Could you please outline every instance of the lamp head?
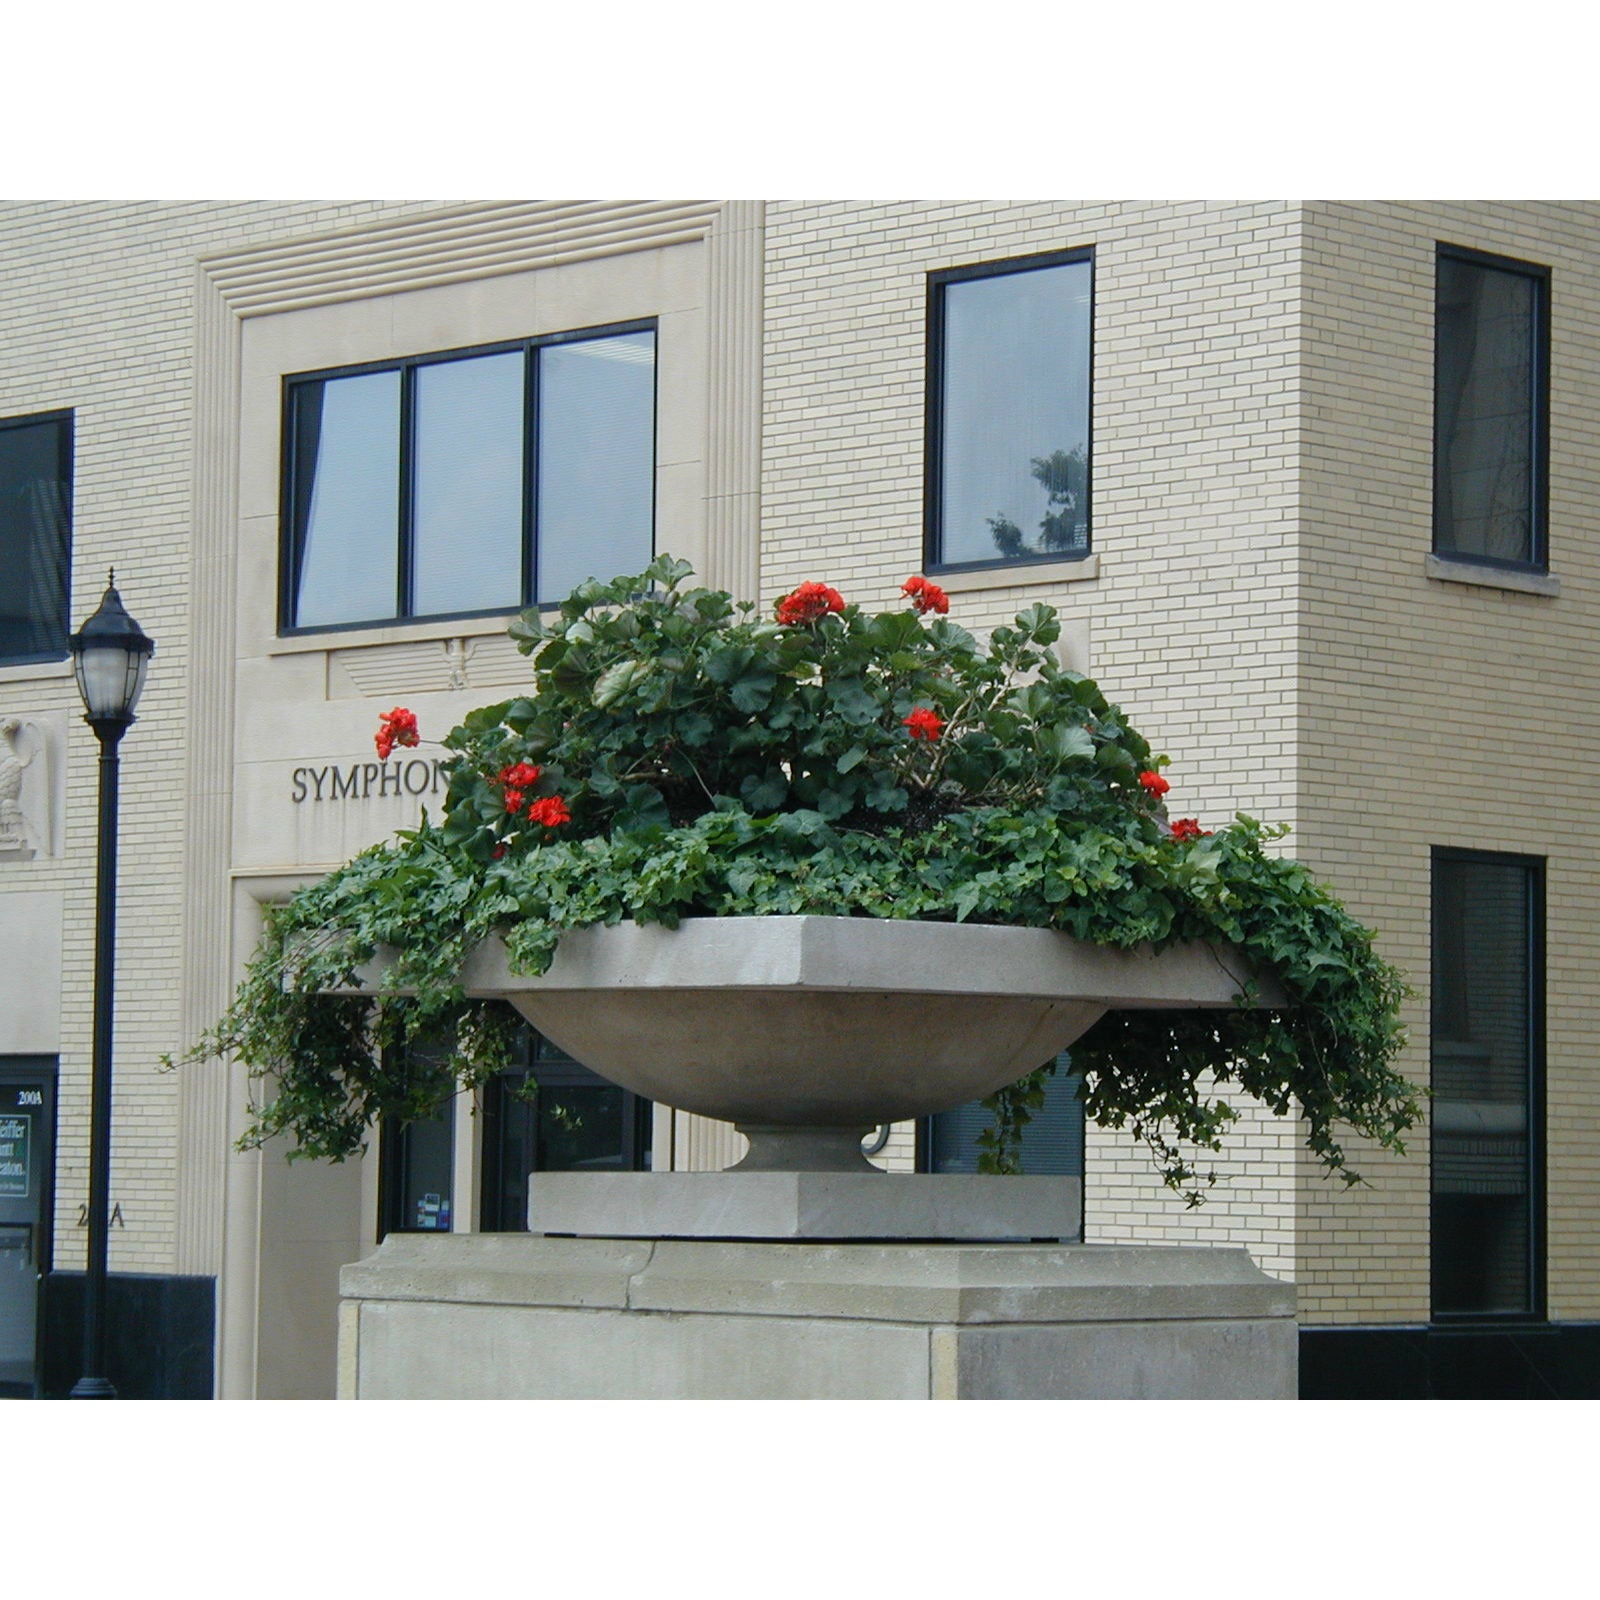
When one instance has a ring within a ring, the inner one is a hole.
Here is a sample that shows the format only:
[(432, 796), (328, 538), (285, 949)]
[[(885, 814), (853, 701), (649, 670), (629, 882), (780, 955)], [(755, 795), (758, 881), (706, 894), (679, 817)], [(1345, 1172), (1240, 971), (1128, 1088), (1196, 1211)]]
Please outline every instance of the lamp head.
[(98, 732), (106, 731), (119, 733), (132, 723), (154, 645), (127, 612), (114, 585), (114, 570), (98, 609), (68, 641), (78, 685), (85, 707), (85, 718)]

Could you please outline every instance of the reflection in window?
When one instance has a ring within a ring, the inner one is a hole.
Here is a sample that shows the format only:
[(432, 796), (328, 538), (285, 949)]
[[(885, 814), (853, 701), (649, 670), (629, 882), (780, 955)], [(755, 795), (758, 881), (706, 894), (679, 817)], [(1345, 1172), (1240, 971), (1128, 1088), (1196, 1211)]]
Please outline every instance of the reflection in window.
[(68, 595), (70, 563), (71, 415), (61, 414), (0, 421), (0, 662), (36, 661), (64, 657), (69, 626)]
[(306, 375), (290, 380), (284, 518), (283, 627), (293, 629), (500, 611), (561, 600), (579, 581), (640, 571), (653, 556), (655, 334), (648, 328), (587, 337), (556, 336), (486, 353), (413, 358), (378, 370)]
[(1528, 1314), (1537, 1310), (1535, 1175), (1540, 1131), (1535, 1122), (1541, 1074), (1535, 957), (1540, 922), (1538, 862), (1526, 858), (1435, 852), (1433, 885), (1432, 1074), (1432, 1249), (1433, 1303), (1435, 1314)]
[(434, 1115), (399, 1126), (387, 1124), (381, 1130), (380, 1178), (380, 1235), (389, 1232), (451, 1232), (451, 1194), (453, 1178), (454, 1098), (447, 1101)]
[(522, 592), (522, 503), (525, 361), (519, 352), (468, 360), (436, 363), (419, 368), (416, 377), (414, 552), (415, 574), (414, 611), (424, 615), (518, 606)]
[(1543, 517), (1544, 387), (1543, 274), (1441, 252), (1438, 258), (1435, 375), (1435, 551), (1442, 554), (1524, 566), (1545, 564)]
[(648, 561), (653, 513), (653, 452), (639, 447), (654, 436), (654, 334), (642, 334), (559, 345), (544, 352), (540, 375), (541, 421), (538, 472), (538, 594), (561, 598), (590, 576), (609, 577), (639, 570)]
[(299, 564), (297, 622), (302, 626), (369, 620), (395, 616), (399, 476), (400, 373), (386, 371), (299, 386), (294, 393), (293, 436), (295, 448)]
[(932, 563), (943, 565), (1084, 556), (1089, 548), (1091, 261), (1086, 258), (1013, 270), (974, 269), (934, 276), (932, 289), (936, 370), (931, 398), (935, 420)]
[(643, 1171), (651, 1166), (652, 1103), (613, 1084), (568, 1057), (530, 1028), (523, 1035), (521, 1063), (491, 1080), (484, 1088), (481, 1211), (483, 1231), (526, 1231), (529, 1173), (544, 1171)]
[[(1085, 1116), (1079, 1093), (1082, 1078), (1071, 1070), (1070, 1053), (1064, 1052), (1056, 1058), (1055, 1071), (1046, 1077), (1044, 1102), (1021, 1131), (1020, 1158), (1023, 1174), (1084, 1176)], [(925, 1119), (921, 1131), (922, 1169), (934, 1173), (977, 1173), (980, 1153), (979, 1135), (994, 1126), (994, 1115), (977, 1100)]]

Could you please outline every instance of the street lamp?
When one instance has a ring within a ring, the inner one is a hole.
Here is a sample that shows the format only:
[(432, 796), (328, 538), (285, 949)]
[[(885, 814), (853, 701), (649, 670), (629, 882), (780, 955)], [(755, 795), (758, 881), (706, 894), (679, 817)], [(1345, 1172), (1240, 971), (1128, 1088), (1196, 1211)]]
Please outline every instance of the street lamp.
[(154, 646), (126, 611), (115, 588), (113, 570), (99, 608), (68, 641), (87, 722), (100, 740), (90, 1151), (82, 1374), (70, 1393), (70, 1399), (116, 1399), (116, 1389), (105, 1376), (104, 1308), (107, 1266), (118, 807), (119, 742), (132, 722)]

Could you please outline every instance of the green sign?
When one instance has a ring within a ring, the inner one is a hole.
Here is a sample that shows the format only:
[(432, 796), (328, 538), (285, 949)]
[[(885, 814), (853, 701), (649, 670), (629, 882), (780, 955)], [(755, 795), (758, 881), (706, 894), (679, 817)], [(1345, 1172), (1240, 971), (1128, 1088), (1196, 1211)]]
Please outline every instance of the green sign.
[(30, 1156), (32, 1117), (22, 1113), (0, 1114), (0, 1198), (28, 1198), (30, 1194)]

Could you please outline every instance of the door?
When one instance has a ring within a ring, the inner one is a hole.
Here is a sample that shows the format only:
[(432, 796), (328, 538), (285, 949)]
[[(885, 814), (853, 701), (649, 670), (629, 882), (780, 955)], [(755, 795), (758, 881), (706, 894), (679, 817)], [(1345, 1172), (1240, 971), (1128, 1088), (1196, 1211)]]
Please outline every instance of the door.
[(35, 1394), (38, 1371), (38, 1321), (41, 1279), (49, 1266), (51, 1204), (52, 1200), (55, 1064), (39, 1058), (0, 1059), (0, 1397), (30, 1397)]

